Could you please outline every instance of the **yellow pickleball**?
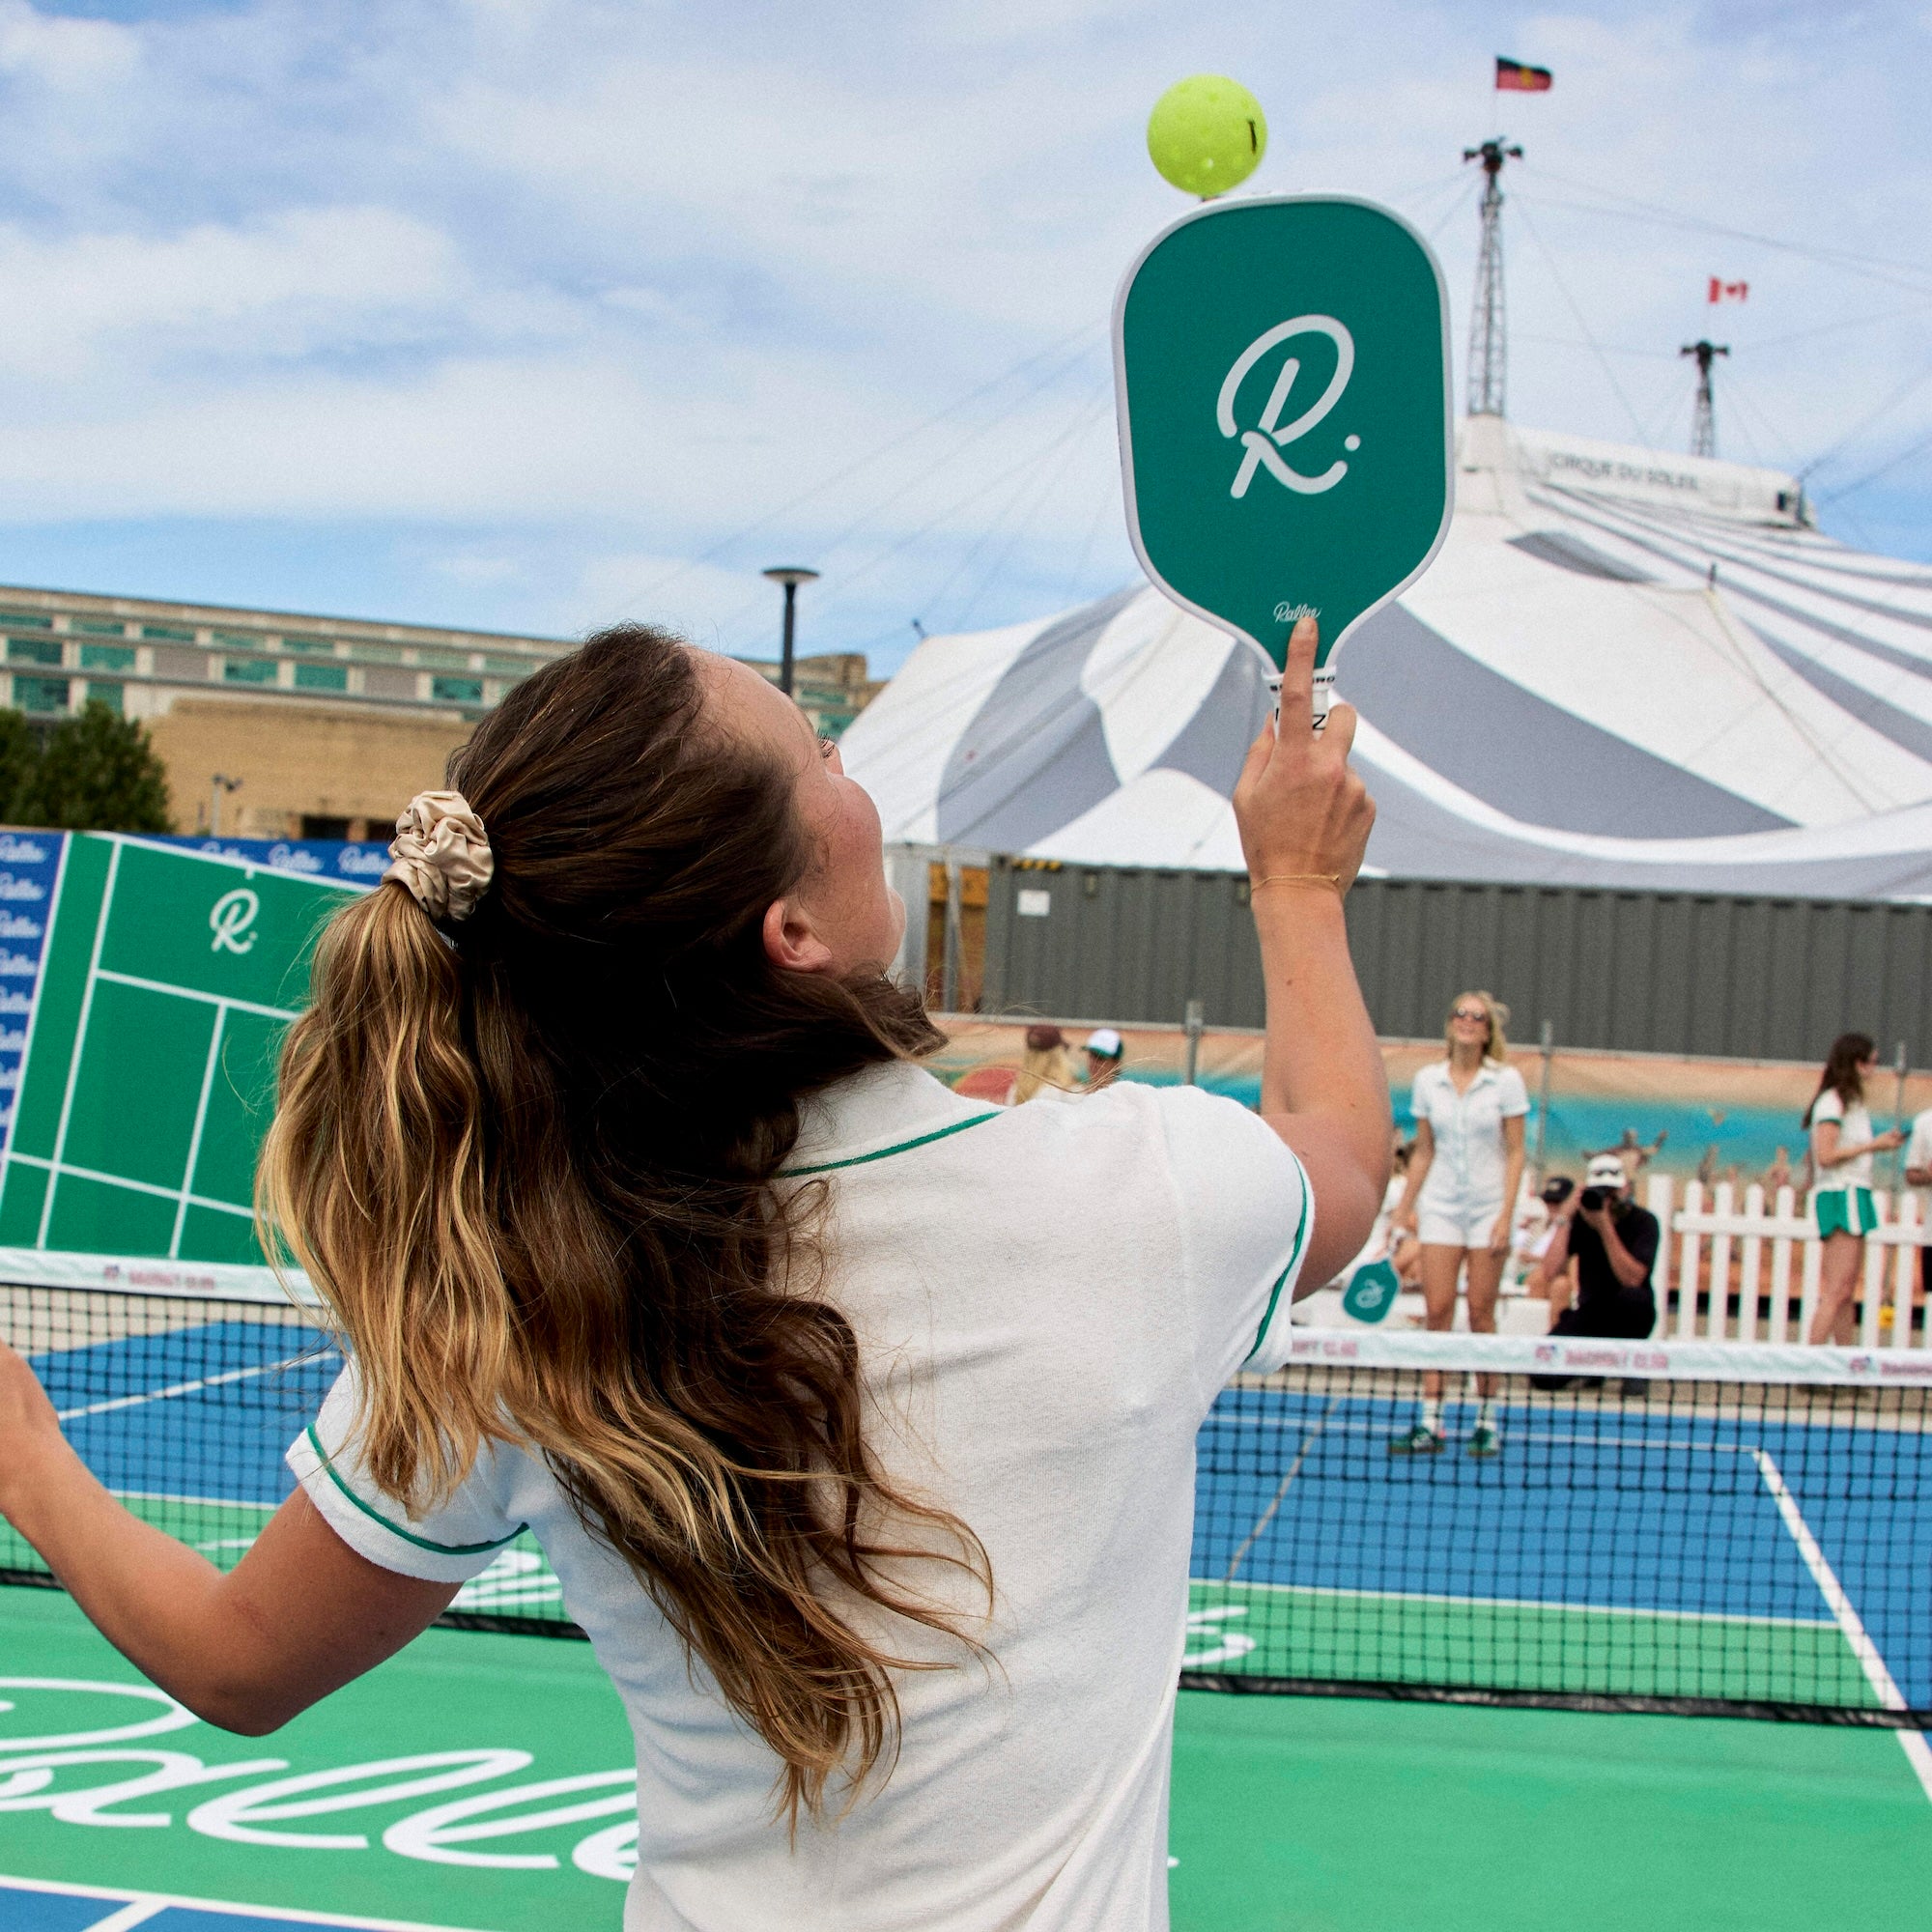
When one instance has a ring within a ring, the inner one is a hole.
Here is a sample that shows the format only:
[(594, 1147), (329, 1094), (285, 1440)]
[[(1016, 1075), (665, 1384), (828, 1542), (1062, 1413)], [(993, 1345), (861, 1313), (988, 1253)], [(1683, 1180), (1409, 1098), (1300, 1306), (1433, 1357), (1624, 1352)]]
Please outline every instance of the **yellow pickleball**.
[(1208, 200), (1236, 186), (1255, 171), (1265, 150), (1267, 130), (1261, 104), (1245, 87), (1226, 76), (1201, 73), (1177, 82), (1158, 99), (1150, 117), (1147, 137), (1149, 154), (1156, 169), (1168, 182), (1186, 192)]

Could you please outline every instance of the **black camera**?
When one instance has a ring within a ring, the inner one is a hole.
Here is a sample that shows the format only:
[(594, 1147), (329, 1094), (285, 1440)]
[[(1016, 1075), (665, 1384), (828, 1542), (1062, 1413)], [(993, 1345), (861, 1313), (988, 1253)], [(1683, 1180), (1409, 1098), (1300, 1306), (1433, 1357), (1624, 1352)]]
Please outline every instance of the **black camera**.
[(1613, 1198), (1613, 1192), (1605, 1187), (1585, 1187), (1579, 1198), (1579, 1208), (1585, 1212), (1596, 1212), (1609, 1206)]

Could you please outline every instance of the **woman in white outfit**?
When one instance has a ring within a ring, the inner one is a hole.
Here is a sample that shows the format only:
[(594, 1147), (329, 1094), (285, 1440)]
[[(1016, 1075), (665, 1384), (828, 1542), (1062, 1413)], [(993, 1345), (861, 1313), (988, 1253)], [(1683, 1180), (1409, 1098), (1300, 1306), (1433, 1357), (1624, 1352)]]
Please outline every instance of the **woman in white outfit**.
[(1252, 746), (1235, 795), (1268, 995), (1260, 1112), (1195, 1089), (1131, 1084), (1004, 1109), (956, 1095), (917, 1064), (942, 1044), (916, 993), (888, 977), (905, 914), (885, 882), (879, 815), (799, 709), (750, 668), (635, 625), (606, 632), (516, 687), (402, 822), (385, 882), (338, 913), (317, 946), (309, 1007), (290, 1031), (262, 1178), (265, 1203), (341, 1324), (350, 1366), (289, 1457), (298, 1487), (230, 1574), (126, 1512), (75, 1457), (30, 1368), (0, 1347), (0, 1507), (124, 1655), (209, 1722), (266, 1733), (411, 1640), (527, 1525), (625, 1704), (638, 1746), (639, 1838), (626, 1932), (1148, 1932), (1166, 1926), (1169, 1747), (1186, 1626), (1196, 1430), (1231, 1377), (1285, 1362), (1295, 1289), (1326, 1282), (1363, 1243), (1386, 1179), (1390, 1120), (1382, 1063), (1350, 961), (1343, 907), (1374, 813), (1347, 760), (1354, 718), (1340, 704), (1313, 734), (1314, 623), (1293, 639), (1279, 718)]
[[(1514, 1209), (1524, 1163), (1527, 1094), (1520, 1073), (1507, 1065), (1507, 1009), (1483, 990), (1459, 995), (1447, 1012), (1445, 1058), (1417, 1070), (1409, 1105), (1418, 1131), (1397, 1226), (1411, 1229), (1419, 1238), (1427, 1327), (1435, 1331), (1453, 1328), (1459, 1282), (1466, 1272), (1469, 1328), (1476, 1332), (1494, 1332), (1496, 1299), (1510, 1246)], [(1415, 1425), (1391, 1444), (1392, 1454), (1433, 1454), (1443, 1449), (1442, 1377), (1433, 1372), (1425, 1376), (1423, 1404)], [(1479, 1458), (1496, 1454), (1501, 1443), (1492, 1409), (1493, 1377), (1478, 1378), (1478, 1406), (1466, 1452)]]

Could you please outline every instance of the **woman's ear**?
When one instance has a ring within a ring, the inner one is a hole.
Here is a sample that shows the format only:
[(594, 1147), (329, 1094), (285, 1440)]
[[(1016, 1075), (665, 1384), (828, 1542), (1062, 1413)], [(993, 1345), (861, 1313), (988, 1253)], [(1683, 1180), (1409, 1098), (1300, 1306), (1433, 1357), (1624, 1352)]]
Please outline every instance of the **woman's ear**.
[(798, 973), (825, 973), (833, 970), (834, 953), (819, 936), (803, 905), (794, 899), (779, 899), (769, 905), (762, 923), (762, 941), (768, 959), (781, 970)]

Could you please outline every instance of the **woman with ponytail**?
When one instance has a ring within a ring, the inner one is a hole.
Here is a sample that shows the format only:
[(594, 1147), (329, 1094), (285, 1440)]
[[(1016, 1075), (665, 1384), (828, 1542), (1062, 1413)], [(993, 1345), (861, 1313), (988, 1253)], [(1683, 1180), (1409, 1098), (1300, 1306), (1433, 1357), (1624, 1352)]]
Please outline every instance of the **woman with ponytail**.
[(1271, 1003), (1261, 1117), (1198, 1090), (1132, 1086), (1007, 1111), (961, 1099), (918, 1065), (940, 1041), (917, 995), (887, 978), (904, 912), (885, 884), (877, 813), (791, 703), (753, 671), (639, 626), (610, 630), (518, 687), (400, 823), (386, 882), (335, 916), (316, 950), (309, 1008), (290, 1031), (258, 1187), (265, 1230), (326, 1299), (350, 1366), (289, 1457), (298, 1487), (230, 1575), (124, 1512), (77, 1461), (26, 1364), (0, 1349), (0, 1507), (126, 1656), (210, 1722), (261, 1734), (400, 1649), (526, 1528), (539, 1540), (628, 1709), (639, 1746), (639, 1850), (625, 1926), (695, 1932), (924, 1927), (1129, 1932), (1165, 1925), (1167, 1752), (1186, 1612), (1195, 1430), (1229, 1377), (1284, 1361), (1295, 1287), (1322, 1283), (1361, 1246), (1383, 1188), (1390, 1126), (1381, 1065), (1349, 961), (1342, 909), (1374, 811), (1348, 763), (1348, 707), (1311, 733), (1312, 623), (1297, 630), (1281, 717), (1252, 747), (1236, 796)]

